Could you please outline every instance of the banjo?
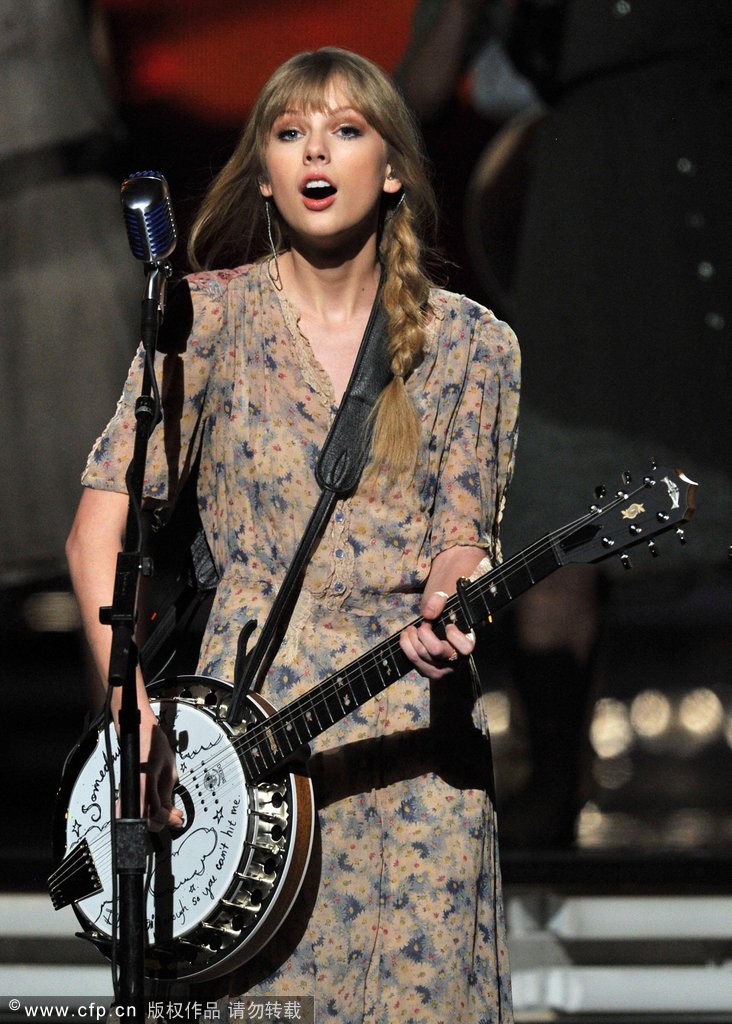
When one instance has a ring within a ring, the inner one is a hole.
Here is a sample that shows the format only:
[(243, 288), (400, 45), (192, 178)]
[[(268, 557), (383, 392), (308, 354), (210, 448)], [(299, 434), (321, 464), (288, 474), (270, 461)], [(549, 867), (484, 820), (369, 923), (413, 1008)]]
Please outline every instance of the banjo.
[[(145, 972), (148, 977), (201, 981), (232, 971), (256, 955), (282, 925), (300, 890), (309, 861), (315, 826), (313, 792), (305, 763), (307, 743), (412, 670), (396, 633), (278, 711), (256, 692), (246, 693), (241, 720), (233, 726), (226, 721), (234, 687), (225, 681), (193, 675), (158, 681), (148, 688), (151, 703), (175, 753), (179, 778), (175, 799), (186, 815), (183, 829), (150, 835), (145, 886), (147, 934)], [(680, 472), (655, 467), (636, 488), (621, 490), (602, 507), (594, 504), (585, 515), (546, 536), (473, 581), (462, 580), (434, 627), (439, 634), (449, 622), (483, 623), (538, 581), (567, 563), (598, 562), (617, 553), (628, 568), (628, 548), (645, 542), (656, 555), (653, 537), (675, 527), (683, 540), (681, 525), (693, 515), (696, 485)], [(86, 937), (108, 957), (113, 957), (115, 869), (110, 825), (114, 815), (111, 780), (119, 754), (114, 728), (98, 721), (79, 741), (64, 765), (54, 825), (54, 868), (48, 887), (56, 910), (71, 904)]]

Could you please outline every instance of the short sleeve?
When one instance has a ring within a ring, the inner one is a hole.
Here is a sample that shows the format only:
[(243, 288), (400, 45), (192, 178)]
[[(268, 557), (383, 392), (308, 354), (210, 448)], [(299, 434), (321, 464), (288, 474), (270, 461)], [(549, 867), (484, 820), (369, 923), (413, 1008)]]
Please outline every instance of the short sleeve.
[[(206, 399), (211, 373), (215, 365), (225, 327), (224, 282), (214, 275), (202, 274), (188, 279), (192, 309), (192, 322), (190, 332), (172, 342), (168, 331), (165, 345), (155, 353), (155, 375), (161, 396), (162, 418), (149, 438), (143, 497), (169, 502), (174, 500), (196, 453), (197, 441), (206, 411)], [(82, 484), (87, 487), (124, 493), (126, 489), (125, 477), (133, 455), (136, 429), (135, 406), (141, 391), (146, 356), (141, 346), (134, 358), (114, 415), (92, 449), (82, 476)]]
[(433, 559), (440, 551), (456, 545), (484, 547), (494, 563), (500, 560), (499, 526), (512, 473), (517, 439), (520, 383), (520, 354), (517, 340), (512, 329), (485, 310), (475, 317), (461, 394), (451, 421), (439, 473), (431, 536), (431, 551)]

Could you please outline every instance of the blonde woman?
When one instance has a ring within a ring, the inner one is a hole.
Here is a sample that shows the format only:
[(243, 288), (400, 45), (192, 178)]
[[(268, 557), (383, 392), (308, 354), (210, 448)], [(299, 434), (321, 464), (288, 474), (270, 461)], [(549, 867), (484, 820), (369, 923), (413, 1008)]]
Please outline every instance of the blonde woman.
[[(173, 502), (199, 436), (198, 506), (221, 579), (200, 653), (199, 672), (231, 681), (239, 633), (249, 619), (264, 620), (319, 494), (313, 468), (351, 372), (383, 271), (393, 378), (379, 398), (370, 462), (355, 493), (339, 502), (308, 567), (285, 641), (267, 674), (262, 694), (280, 707), (421, 614), (427, 621), (402, 633), (401, 644), (415, 671), (316, 739), (310, 760), (320, 826), (312, 862), (297, 904), (271, 943), (227, 981), (229, 994), (313, 995), (317, 1018), (351, 1022), (507, 1022), (511, 1015), (487, 744), (463, 666), (476, 641), (452, 625), (443, 641), (429, 627), (460, 577), (499, 557), (498, 528), (512, 465), (518, 400), (518, 350), (511, 330), (474, 302), (432, 287), (424, 271), (424, 240), (435, 207), (416, 130), (398, 91), (380, 69), (355, 54), (331, 48), (297, 55), (278, 69), (263, 89), (239, 145), (204, 200), (189, 246), (194, 322), (165, 420), (152, 437), (146, 479), (147, 496)], [(91, 455), (83, 479), (85, 490), (67, 548), (72, 574), (101, 676), (107, 670), (109, 631), (97, 623), (98, 606), (107, 603), (127, 507), (124, 486), (141, 365), (138, 357), (115, 415)], [(177, 827), (183, 818), (172, 797), (176, 766), (140, 686), (146, 811), (152, 828)]]

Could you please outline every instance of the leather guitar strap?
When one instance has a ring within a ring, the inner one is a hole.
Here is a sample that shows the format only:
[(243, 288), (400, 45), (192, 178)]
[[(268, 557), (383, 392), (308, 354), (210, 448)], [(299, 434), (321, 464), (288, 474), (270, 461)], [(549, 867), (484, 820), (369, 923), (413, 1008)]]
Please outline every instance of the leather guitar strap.
[(381, 300), (382, 289), (380, 285), (346, 390), (318, 460), (315, 475), (322, 491), (254, 648), (249, 656), (246, 651), (246, 642), (257, 624), (253, 621), (247, 624), (240, 635), (236, 662), (234, 692), (227, 719), (231, 725), (241, 720), (246, 692), (258, 689), (277, 652), (299, 592), (306, 566), (338, 499), (352, 493), (358, 483), (370, 451), (372, 426), (369, 418), (377, 398), (392, 378), (388, 348), (387, 316)]

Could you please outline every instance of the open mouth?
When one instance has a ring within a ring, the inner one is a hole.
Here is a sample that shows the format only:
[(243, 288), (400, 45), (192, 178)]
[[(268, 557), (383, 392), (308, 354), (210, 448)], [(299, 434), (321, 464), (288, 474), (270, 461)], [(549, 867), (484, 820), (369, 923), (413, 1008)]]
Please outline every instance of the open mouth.
[(327, 199), (335, 195), (337, 191), (334, 185), (325, 179), (314, 179), (306, 182), (302, 190), (303, 195), (308, 199), (315, 201), (319, 201)]

